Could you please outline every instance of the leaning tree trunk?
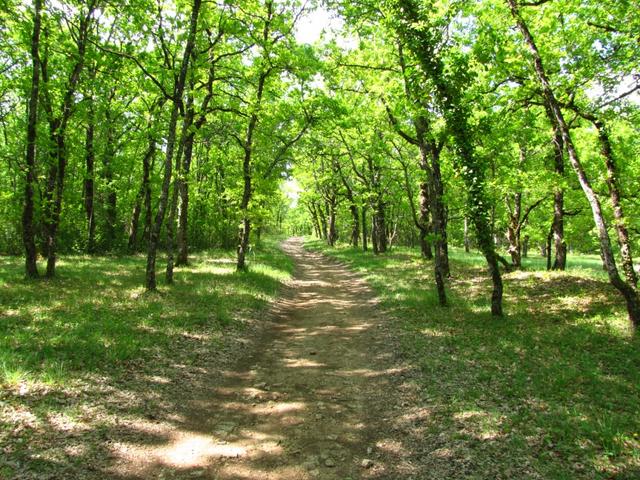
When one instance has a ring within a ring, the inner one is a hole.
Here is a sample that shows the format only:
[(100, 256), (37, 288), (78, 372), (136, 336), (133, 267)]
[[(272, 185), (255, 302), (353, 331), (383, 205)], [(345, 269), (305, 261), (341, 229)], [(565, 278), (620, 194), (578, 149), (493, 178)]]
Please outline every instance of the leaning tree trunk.
[(150, 172), (151, 160), (155, 154), (156, 146), (155, 141), (151, 136), (149, 139), (149, 146), (143, 158), (143, 168), (142, 181), (135, 201), (130, 223), (129, 231), (128, 246), (129, 251), (132, 252), (137, 249), (138, 242), (139, 220), (143, 203), (147, 204), (147, 195), (149, 199), (150, 204)]
[(173, 161), (176, 139), (176, 133), (178, 117), (184, 91), (186, 78), (195, 42), (198, 18), (202, 0), (194, 0), (190, 21), (189, 34), (183, 55), (179, 75), (175, 82), (173, 91), (171, 116), (168, 128), (167, 143), (165, 157), (165, 169), (157, 213), (150, 233), (146, 271), (146, 290), (151, 291), (156, 290), (156, 259), (160, 234), (167, 206), (173, 166)]
[(23, 242), (25, 249), (25, 268), (26, 276), (30, 278), (37, 278), (39, 275), (37, 267), (37, 253), (35, 241), (34, 214), (34, 186), (36, 179), (36, 156), (37, 122), (38, 101), (40, 81), (40, 64), (39, 47), (41, 28), (41, 20), (42, 0), (34, 0), (34, 20), (32, 40), (31, 45), (32, 77), (27, 124), (25, 175), (25, 192), (23, 212), (22, 216)]
[(607, 169), (607, 178), (606, 180), (609, 191), (615, 222), (615, 227), (619, 244), (623, 268), (627, 282), (635, 288), (638, 282), (637, 275), (633, 266), (633, 260), (630, 240), (621, 203), (621, 196), (616, 164), (614, 158), (613, 151), (606, 127), (602, 120), (596, 120), (594, 123), (598, 131), (601, 148), (601, 152), (604, 158)]
[(635, 289), (621, 278), (618, 272), (606, 222), (598, 196), (593, 189), (576, 151), (570, 132), (559, 103), (556, 98), (548, 78), (538, 49), (532, 35), (520, 14), (518, 7), (515, 0), (507, 0), (516, 23), (522, 34), (534, 61), (534, 68), (545, 98), (554, 115), (555, 121), (562, 135), (569, 159), (591, 208), (599, 238), (602, 258), (611, 284), (620, 292), (625, 299), (629, 318), (635, 329), (640, 323), (640, 300)]
[(179, 196), (179, 187), (178, 180), (181, 174), (181, 161), (184, 150), (185, 135), (187, 134), (187, 130), (183, 127), (180, 142), (176, 156), (176, 174), (173, 182), (171, 200), (169, 206), (169, 214), (166, 226), (167, 246), (167, 264), (165, 272), (165, 277), (167, 284), (172, 284), (173, 280), (175, 252), (175, 240), (176, 224)]

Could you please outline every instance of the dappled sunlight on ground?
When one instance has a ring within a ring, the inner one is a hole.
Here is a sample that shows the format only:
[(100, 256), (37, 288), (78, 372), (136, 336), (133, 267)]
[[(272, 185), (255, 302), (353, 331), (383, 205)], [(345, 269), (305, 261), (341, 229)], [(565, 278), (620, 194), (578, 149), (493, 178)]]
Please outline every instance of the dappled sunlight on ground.
[(111, 474), (129, 478), (148, 478), (161, 474), (169, 478), (188, 478), (192, 475), (220, 480), (235, 479), (285, 480), (367, 478), (405, 478), (412, 470), (411, 463), (404, 458), (410, 449), (397, 429), (411, 427), (420, 420), (420, 414), (408, 419), (411, 409), (402, 407), (396, 388), (405, 384), (406, 367), (391, 363), (393, 352), (388, 350), (391, 344), (378, 319), (377, 301), (365, 284), (354, 275), (317, 255), (302, 252), (299, 242), (285, 244), (288, 251), (297, 258), (296, 276), (272, 310), (269, 325), (257, 350), (232, 368), (224, 370), (213, 380), (205, 371), (197, 381), (201, 385), (181, 400), (179, 422), (147, 421), (146, 441), (137, 437), (113, 450), (116, 460)]

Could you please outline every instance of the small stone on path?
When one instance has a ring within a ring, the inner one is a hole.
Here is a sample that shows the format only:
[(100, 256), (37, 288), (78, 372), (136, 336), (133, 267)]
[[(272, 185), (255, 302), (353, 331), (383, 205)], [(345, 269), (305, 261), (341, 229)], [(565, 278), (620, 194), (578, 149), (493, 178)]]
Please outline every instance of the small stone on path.
[(361, 463), (361, 467), (367, 469), (372, 468), (374, 464), (374, 462), (370, 459), (363, 459)]

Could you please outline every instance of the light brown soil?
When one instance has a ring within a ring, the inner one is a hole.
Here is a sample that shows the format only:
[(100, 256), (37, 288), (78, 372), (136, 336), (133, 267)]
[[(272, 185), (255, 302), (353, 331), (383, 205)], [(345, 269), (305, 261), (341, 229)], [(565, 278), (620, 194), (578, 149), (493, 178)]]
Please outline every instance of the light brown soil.
[(226, 480), (371, 479), (403, 479), (420, 478), (410, 461), (415, 457), (408, 432), (412, 419), (406, 416), (415, 393), (396, 357), (397, 347), (373, 294), (364, 282), (344, 267), (318, 254), (303, 251), (301, 239), (289, 239), (282, 246), (296, 263), (294, 278), (270, 313), (267, 326), (260, 338), (237, 363), (220, 377), (212, 376), (203, 388), (190, 389), (189, 380), (184, 383), (184, 396), (172, 418), (138, 426), (158, 441), (151, 444), (121, 443), (113, 446), (114, 466), (111, 472), (117, 478), (204, 478)]

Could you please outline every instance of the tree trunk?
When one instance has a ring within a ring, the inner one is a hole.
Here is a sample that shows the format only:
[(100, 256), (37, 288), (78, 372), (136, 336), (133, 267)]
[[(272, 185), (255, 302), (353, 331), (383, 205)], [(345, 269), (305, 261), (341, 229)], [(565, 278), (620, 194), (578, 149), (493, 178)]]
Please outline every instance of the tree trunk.
[(202, 0), (194, 0), (191, 15), (189, 33), (183, 56), (179, 75), (175, 82), (173, 91), (171, 116), (168, 128), (167, 143), (165, 158), (165, 168), (160, 198), (155, 220), (151, 228), (147, 258), (146, 275), (146, 290), (151, 291), (156, 290), (156, 258), (160, 234), (167, 205), (172, 175), (173, 161), (176, 139), (177, 122), (188, 69), (194, 47), (199, 13)]
[(328, 222), (328, 229), (327, 242), (329, 246), (334, 247), (337, 239), (336, 222), (336, 201), (335, 196), (328, 200), (326, 206)]
[(513, 195), (513, 200), (514, 204), (512, 209), (510, 209), (509, 220), (507, 230), (507, 237), (509, 244), (508, 252), (510, 253), (512, 261), (512, 266), (517, 269), (521, 269), (521, 250), (520, 227), (522, 208), (522, 194), (518, 192)]
[(93, 106), (93, 99), (89, 99), (90, 103), (88, 111), (88, 123), (86, 131), (85, 150), (85, 175), (83, 192), (85, 212), (87, 220), (87, 242), (86, 251), (90, 254), (95, 253), (95, 214), (94, 203), (95, 193), (94, 189), (95, 167), (95, 150), (94, 146), (95, 126), (95, 122)]
[(570, 161), (585, 195), (591, 207), (594, 220), (598, 233), (603, 261), (611, 284), (622, 294), (626, 301), (629, 318), (635, 329), (640, 323), (640, 301), (634, 288), (622, 280), (618, 272), (606, 223), (598, 196), (593, 189), (579, 158), (562, 111), (547, 77), (540, 54), (533, 38), (526, 24), (522, 18), (515, 0), (507, 0), (514, 18), (534, 59), (534, 68), (545, 98), (553, 113), (557, 126), (561, 133)]
[[(46, 277), (51, 278), (55, 277), (57, 245), (57, 234), (60, 222), (63, 198), (64, 184), (67, 162), (67, 155), (65, 141), (68, 122), (74, 110), (76, 90), (84, 64), (89, 27), (95, 8), (95, 3), (91, 0), (86, 14), (80, 19), (77, 35), (75, 39), (78, 51), (75, 56), (75, 62), (66, 85), (59, 116), (54, 114), (51, 98), (47, 91), (45, 108), (49, 117), (50, 139), (50, 164), (46, 186), (44, 210), (45, 214), (44, 224), (46, 237), (46, 250), (47, 258)], [(42, 77), (46, 84), (49, 84), (48, 67), (48, 62), (41, 62)]]
[(189, 193), (189, 183), (188, 176), (190, 172), (190, 168), (193, 151), (194, 136), (190, 135), (185, 146), (182, 177), (178, 181), (179, 202), (178, 223), (178, 250), (177, 265), (188, 265), (188, 243), (187, 239), (188, 225)]
[(147, 196), (150, 205), (150, 174), (151, 160), (155, 154), (156, 146), (155, 140), (149, 136), (149, 146), (143, 158), (143, 168), (142, 181), (135, 201), (130, 223), (128, 243), (128, 250), (132, 252), (137, 250), (138, 242), (139, 218), (141, 213), (143, 201), (147, 206)]
[(25, 193), (22, 218), (23, 242), (25, 250), (25, 273), (28, 278), (37, 278), (39, 275), (37, 267), (37, 253), (35, 241), (34, 214), (34, 186), (36, 179), (36, 150), (38, 101), (40, 82), (40, 64), (39, 47), (41, 28), (41, 20), (42, 0), (34, 0), (34, 20), (31, 46), (32, 72), (32, 79), (28, 111), (26, 144)]
[(363, 251), (368, 251), (367, 225), (366, 214), (366, 207), (362, 206), (361, 212), (362, 224), (362, 241)]
[(102, 160), (106, 199), (105, 214), (105, 222), (104, 247), (108, 252), (114, 249), (117, 239), (117, 192), (114, 180), (113, 164), (116, 152), (116, 148), (112, 123), (110, 117), (110, 111), (107, 110), (105, 119), (107, 124), (106, 146)]
[[(564, 238), (564, 189), (561, 187), (556, 187), (554, 194), (554, 218), (552, 227), (555, 250), (555, 259), (553, 265), (553, 270), (565, 271), (566, 267), (566, 244)], [(553, 137), (554, 165), (556, 174), (562, 178), (565, 176), (564, 165), (564, 144), (561, 133), (558, 128), (552, 112), (551, 108), (547, 106), (547, 115), (553, 126)]]
[(349, 207), (351, 213), (352, 219), (352, 228), (350, 242), (351, 246), (356, 247), (356, 249), (359, 245), (360, 233), (360, 223), (359, 214), (357, 206), (352, 202)]
[(386, 230), (386, 220), (385, 205), (382, 199), (380, 197), (376, 203), (375, 214), (374, 213), (376, 233), (377, 253), (386, 253), (388, 246)]
[(321, 234), (321, 239), (326, 240), (328, 239), (328, 233), (327, 220), (324, 212), (321, 206), (316, 206), (317, 212), (320, 220)]
[(615, 226), (621, 255), (623, 270), (628, 283), (635, 288), (638, 282), (637, 275), (634, 269), (631, 244), (621, 203), (621, 196), (616, 164), (614, 158), (613, 151), (607, 130), (603, 121), (598, 119), (594, 123), (598, 131), (601, 148), (601, 153), (604, 158), (607, 169), (607, 177), (606, 181), (609, 191), (615, 222)]

